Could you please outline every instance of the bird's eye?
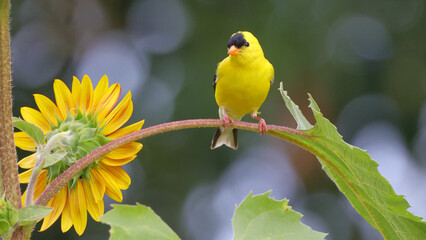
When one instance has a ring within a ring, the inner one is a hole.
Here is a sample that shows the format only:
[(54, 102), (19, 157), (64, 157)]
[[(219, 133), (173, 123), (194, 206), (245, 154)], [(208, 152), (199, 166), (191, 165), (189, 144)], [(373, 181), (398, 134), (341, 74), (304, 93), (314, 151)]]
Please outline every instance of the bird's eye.
[(247, 48), (250, 44), (249, 43), (249, 42), (246, 41), (244, 44)]

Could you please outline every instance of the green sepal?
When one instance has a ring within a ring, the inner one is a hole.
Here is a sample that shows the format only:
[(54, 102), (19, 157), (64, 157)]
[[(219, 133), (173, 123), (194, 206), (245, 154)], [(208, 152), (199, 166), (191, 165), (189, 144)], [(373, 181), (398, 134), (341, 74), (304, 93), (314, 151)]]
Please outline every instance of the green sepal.
[(78, 148), (77, 146), (78, 152), (77, 156), (81, 158), (82, 157), (83, 157), (94, 150), (100, 147), (101, 146), (96, 140), (92, 139), (84, 142), (80, 142)]
[(68, 153), (64, 149), (60, 149), (52, 153), (44, 153), (45, 161), (45, 163), (43, 167), (45, 168), (53, 165), (60, 161), (61, 161), (66, 157)]
[(97, 135), (96, 137), (96, 141), (102, 146), (114, 140), (109, 138), (108, 138), (102, 135)]
[(96, 136), (97, 132), (98, 131), (94, 128), (86, 128), (84, 129), (83, 129), (78, 132), (79, 140), (82, 142), (87, 141), (92, 139)]

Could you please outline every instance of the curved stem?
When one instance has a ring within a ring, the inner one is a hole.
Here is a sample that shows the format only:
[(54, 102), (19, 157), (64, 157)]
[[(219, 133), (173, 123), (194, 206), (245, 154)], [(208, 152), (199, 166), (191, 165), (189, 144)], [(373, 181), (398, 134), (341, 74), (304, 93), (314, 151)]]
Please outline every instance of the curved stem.
[[(53, 196), (79, 172), (104, 155), (113, 150), (125, 144), (144, 138), (166, 132), (191, 128), (197, 128), (218, 127), (222, 126), (223, 121), (219, 119), (196, 119), (192, 120), (185, 120), (166, 123), (146, 128), (126, 135), (112, 141), (100, 147), (87, 155), (78, 161), (59, 176), (53, 181), (50, 184), (35, 202), (35, 205), (46, 205)], [(294, 129), (281, 126), (272, 125), (268, 125), (268, 131), (265, 133), (274, 136), (278, 136), (276, 133), (277, 131), (289, 133), (288, 139), (284, 139), (294, 143), (298, 143), (291, 135), (309, 136), (306, 134)], [(236, 121), (229, 127), (258, 132), (258, 124), (245, 122)]]
[(41, 149), (38, 147), (35, 159), (35, 164), (27, 186), (26, 193), (27, 191), (25, 202), (25, 206), (29, 206), (33, 205), (33, 200), (36, 182), (38, 177), (42, 170), (45, 160), (44, 162), (45, 157), (40, 154)]

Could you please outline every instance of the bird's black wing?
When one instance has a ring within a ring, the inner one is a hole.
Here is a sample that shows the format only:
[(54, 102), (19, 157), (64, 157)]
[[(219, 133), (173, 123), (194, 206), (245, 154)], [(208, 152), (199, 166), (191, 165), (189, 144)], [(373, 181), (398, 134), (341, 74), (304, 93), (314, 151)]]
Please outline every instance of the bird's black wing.
[(214, 76), (213, 87), (215, 93), (216, 88), (217, 78), (217, 74), (215, 74)]

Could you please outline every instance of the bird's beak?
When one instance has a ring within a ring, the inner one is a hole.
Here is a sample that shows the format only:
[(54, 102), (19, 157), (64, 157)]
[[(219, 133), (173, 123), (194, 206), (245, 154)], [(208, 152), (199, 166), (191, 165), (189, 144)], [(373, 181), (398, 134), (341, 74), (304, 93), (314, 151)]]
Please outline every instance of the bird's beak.
[(238, 55), (240, 54), (240, 50), (234, 45), (233, 45), (229, 48), (228, 53), (228, 54), (233, 56)]

